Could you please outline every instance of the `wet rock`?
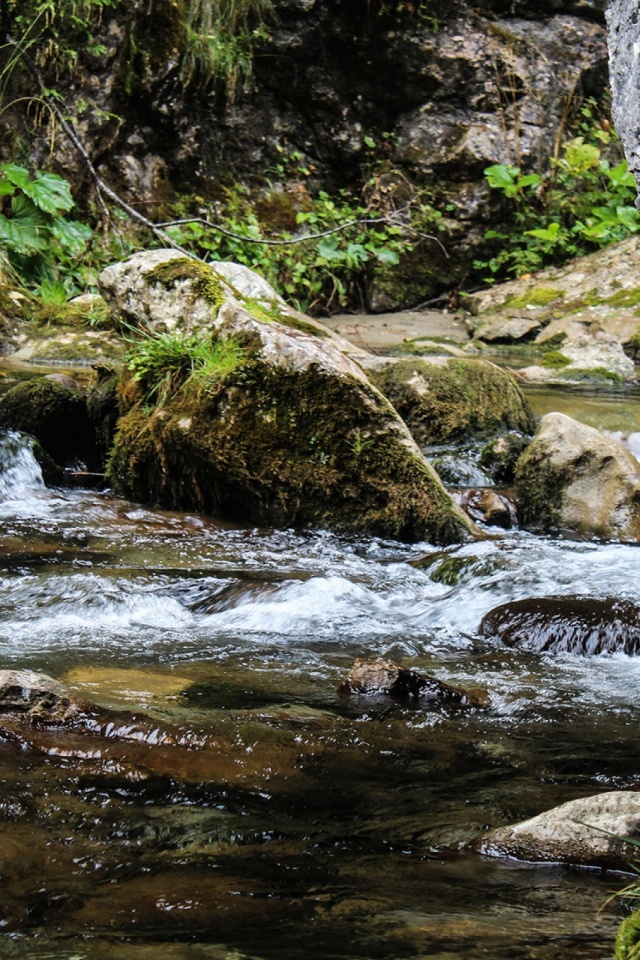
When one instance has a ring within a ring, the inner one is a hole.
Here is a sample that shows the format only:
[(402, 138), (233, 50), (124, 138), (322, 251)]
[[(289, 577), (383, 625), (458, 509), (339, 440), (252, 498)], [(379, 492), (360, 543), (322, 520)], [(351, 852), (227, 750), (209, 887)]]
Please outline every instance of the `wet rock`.
[(421, 446), (469, 437), (480, 437), (511, 429), (533, 433), (535, 419), (529, 404), (510, 373), (485, 360), (449, 358), (398, 358), (371, 357), (359, 361), (382, 392), (387, 396), (408, 426), (417, 443)]
[(483, 523), (490, 526), (497, 526), (508, 530), (515, 524), (516, 518), (515, 508), (505, 495), (490, 489), (481, 489), (465, 491), (460, 500), (461, 506), (474, 521)]
[(635, 541), (640, 539), (640, 465), (633, 455), (615, 440), (563, 414), (550, 413), (543, 417), (534, 439), (517, 463), (515, 475), (515, 487), (520, 509), (522, 525), (527, 528), (549, 530), (563, 528), (586, 535)]
[(526, 821), (491, 831), (477, 842), (478, 849), (486, 856), (513, 857), (523, 861), (564, 863), (630, 871), (630, 863), (636, 859), (634, 847), (623, 838), (637, 840), (640, 836), (640, 794), (632, 791), (615, 791), (570, 801)]
[(478, 326), (474, 333), (475, 339), (492, 344), (506, 344), (525, 343), (534, 339), (542, 331), (542, 324), (537, 320), (531, 318), (518, 316), (506, 318), (494, 318), (485, 322)]
[(490, 441), (482, 450), (479, 459), (479, 464), (489, 475), (496, 484), (509, 484), (513, 482), (516, 463), (530, 441), (521, 434), (513, 432)]
[[(15, 717), (23, 717), (33, 722), (59, 724), (72, 718), (79, 712), (79, 706), (74, 703), (68, 690), (57, 681), (46, 675), (27, 670), (0, 670), (0, 715), (11, 715)], [(0, 731), (3, 725), (0, 718)]]
[(43, 377), (19, 383), (0, 398), (0, 426), (28, 434), (35, 438), (47, 454), (61, 465), (77, 459), (92, 462), (96, 455), (94, 434), (88, 416), (85, 400), (77, 391), (57, 381)]
[(640, 606), (628, 600), (571, 596), (529, 598), (500, 605), (487, 613), (481, 622), (479, 631), (483, 636), (498, 637), (507, 645), (536, 653), (553, 653), (566, 652), (584, 655), (610, 654), (616, 652), (635, 654), (640, 653)]
[(458, 541), (467, 535), (472, 524), (452, 501), (392, 406), (331, 337), (321, 336), (274, 303), (268, 308), (225, 288), (225, 281), (213, 268), (166, 250), (134, 257), (119, 271), (110, 267), (104, 293), (123, 309), (175, 328), (205, 322), (215, 343), (232, 351), (234, 360), (224, 371), (213, 370), (202, 383), (187, 383), (160, 405), (138, 404), (142, 390), (154, 390), (154, 382), (133, 383), (125, 370), (120, 396), (130, 409), (119, 421), (108, 469), (109, 481), (125, 496), (178, 509), (195, 509), (247, 523), (295, 527), (325, 526), (344, 531), (378, 534), (408, 540)]
[(483, 706), (484, 700), (479, 694), (453, 687), (425, 674), (401, 667), (390, 659), (379, 658), (373, 661), (356, 659), (346, 680), (340, 687), (341, 692), (349, 694), (353, 693), (368, 696), (378, 696), (383, 695), (402, 700), (443, 700), (476, 706)]

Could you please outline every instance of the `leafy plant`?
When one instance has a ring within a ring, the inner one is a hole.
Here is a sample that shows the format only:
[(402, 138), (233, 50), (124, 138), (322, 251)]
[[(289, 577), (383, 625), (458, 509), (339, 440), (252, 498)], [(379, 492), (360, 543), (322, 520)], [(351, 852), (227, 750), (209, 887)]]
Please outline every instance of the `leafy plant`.
[(636, 183), (622, 155), (614, 131), (592, 119), (591, 105), (583, 107), (584, 120), (579, 135), (568, 141), (559, 157), (553, 160), (547, 173), (525, 173), (517, 166), (494, 164), (484, 171), (488, 186), (501, 192), (510, 205), (513, 225), (505, 230), (489, 230), (485, 237), (496, 242), (497, 252), (489, 260), (476, 262), (475, 267), (490, 272), (490, 280), (522, 275), (594, 250), (640, 230), (640, 215), (635, 207)]
[(26, 285), (35, 286), (39, 285), (50, 293), (56, 288), (56, 296), (59, 296), (59, 284), (64, 284), (59, 266), (63, 264), (68, 265), (85, 251), (93, 231), (86, 225), (64, 217), (74, 206), (68, 182), (56, 174), (39, 172), (31, 175), (28, 170), (13, 163), (0, 164), (0, 245), (6, 262)]

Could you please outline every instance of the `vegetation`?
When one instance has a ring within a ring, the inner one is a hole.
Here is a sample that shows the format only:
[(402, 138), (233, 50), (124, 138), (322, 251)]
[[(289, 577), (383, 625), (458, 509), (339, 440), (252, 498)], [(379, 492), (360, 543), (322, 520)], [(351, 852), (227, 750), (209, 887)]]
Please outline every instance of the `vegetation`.
[(640, 215), (635, 207), (636, 183), (623, 157), (620, 145), (611, 125), (596, 116), (594, 103), (590, 101), (583, 106), (579, 135), (565, 143), (560, 156), (553, 159), (547, 173), (525, 173), (517, 166), (496, 163), (484, 170), (489, 187), (501, 192), (511, 208), (511, 229), (487, 231), (486, 238), (495, 242), (496, 253), (489, 260), (476, 262), (476, 268), (490, 273), (487, 279), (491, 281), (517, 277), (592, 251), (640, 230)]

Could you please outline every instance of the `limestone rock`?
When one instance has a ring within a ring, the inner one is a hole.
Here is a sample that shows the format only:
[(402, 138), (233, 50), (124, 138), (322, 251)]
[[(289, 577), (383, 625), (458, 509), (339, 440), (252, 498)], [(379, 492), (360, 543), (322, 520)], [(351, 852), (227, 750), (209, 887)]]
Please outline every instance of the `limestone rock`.
[(379, 658), (373, 661), (358, 659), (354, 662), (347, 679), (340, 687), (341, 692), (373, 696), (386, 695), (396, 699), (417, 700), (439, 699), (474, 705), (482, 705), (485, 701), (476, 693), (456, 688), (425, 674), (401, 667), (391, 659)]
[(640, 186), (640, 104), (637, 93), (640, 82), (640, 25), (636, 0), (611, 0), (607, 8), (606, 15), (609, 32), (608, 42), (613, 115), (617, 131), (622, 141), (630, 169)]
[(63, 685), (46, 675), (27, 670), (0, 670), (0, 713), (26, 718), (31, 721), (46, 723), (62, 723), (72, 718), (79, 710), (79, 706), (73, 702), (69, 693)]
[(612, 381), (633, 384), (637, 382), (634, 362), (625, 353), (619, 340), (615, 337), (603, 331), (598, 330), (579, 333), (563, 344), (559, 352), (569, 362), (558, 368), (538, 366), (524, 368), (518, 371), (518, 377), (531, 382), (575, 383), (577, 381), (597, 381), (610, 385)]
[(511, 374), (484, 360), (437, 357), (429, 358), (394, 358), (372, 357), (359, 360), (381, 391), (387, 396), (406, 423), (419, 446), (471, 437), (489, 436), (501, 431), (514, 430), (530, 433), (535, 429), (535, 416)]
[(640, 653), (640, 606), (628, 600), (572, 596), (529, 598), (500, 605), (485, 615), (478, 629), (481, 635), (498, 638), (505, 644), (535, 653), (553, 653), (566, 652), (584, 655), (609, 654), (619, 652), (635, 655)]
[(570, 801), (523, 822), (493, 830), (478, 841), (477, 847), (485, 856), (513, 857), (523, 861), (565, 863), (630, 871), (630, 863), (636, 859), (636, 848), (622, 839), (626, 837), (637, 840), (640, 836), (640, 794), (632, 791), (614, 791)]
[(548, 530), (560, 527), (587, 535), (635, 541), (640, 539), (640, 465), (630, 452), (615, 440), (561, 413), (550, 413), (543, 417), (533, 441), (518, 461), (515, 476), (515, 484), (523, 527)]
[[(202, 383), (188, 383), (153, 408), (135, 403), (140, 395), (123, 383), (123, 396), (130, 390), (129, 411), (119, 422), (109, 466), (109, 476), (116, 489), (127, 496), (180, 509), (198, 509), (242, 522), (282, 526), (321, 526), (413, 540), (458, 541), (470, 532), (471, 523), (453, 502), (391, 405), (331, 337), (316, 334), (315, 327), (285, 313), (276, 304), (268, 308), (235, 294), (212, 297), (225, 283), (211, 267), (195, 262), (165, 250), (161, 255), (137, 256), (120, 269), (110, 268), (102, 284), (105, 296), (120, 308), (172, 327), (187, 327), (196, 316), (219, 346), (231, 345), (235, 360), (225, 372), (212, 371)], [(154, 268), (160, 264), (161, 280)]]

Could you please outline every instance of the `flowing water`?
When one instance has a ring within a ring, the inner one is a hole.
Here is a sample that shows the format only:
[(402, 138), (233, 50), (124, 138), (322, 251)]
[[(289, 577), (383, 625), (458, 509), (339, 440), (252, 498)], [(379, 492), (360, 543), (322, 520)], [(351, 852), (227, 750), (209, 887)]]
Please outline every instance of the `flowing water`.
[[(45, 488), (27, 443), (9, 434), (0, 443), (0, 641), (2, 666), (41, 670), (65, 681), (78, 697), (102, 706), (105, 720), (67, 731), (42, 729), (0, 739), (0, 957), (40, 960), (273, 960), (430, 957), (438, 960), (608, 958), (622, 906), (604, 901), (625, 879), (592, 871), (483, 858), (469, 846), (486, 829), (528, 817), (563, 801), (611, 789), (639, 788), (640, 746), (637, 735), (640, 658), (527, 657), (476, 635), (483, 614), (505, 600), (555, 593), (635, 598), (640, 555), (636, 546), (537, 538), (520, 532), (443, 551), (318, 533), (244, 529), (192, 515), (145, 509), (102, 492)], [(355, 657), (390, 656), (454, 684), (487, 691), (486, 707), (393, 703), (338, 692)], [(427, 570), (409, 564), (417, 553), (437, 554)]]

